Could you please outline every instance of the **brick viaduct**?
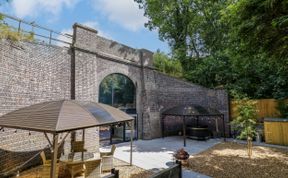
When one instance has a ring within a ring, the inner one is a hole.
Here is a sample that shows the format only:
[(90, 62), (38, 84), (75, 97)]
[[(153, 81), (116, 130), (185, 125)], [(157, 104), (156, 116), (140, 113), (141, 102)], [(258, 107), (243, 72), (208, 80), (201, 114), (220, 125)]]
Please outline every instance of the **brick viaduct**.
[[(107, 76), (113, 73), (117, 73), (125, 75), (131, 79), (136, 87), (136, 107), (139, 118), (139, 130), (144, 139), (149, 139), (160, 137), (161, 133), (160, 118), (160, 113), (166, 109), (181, 104), (196, 104), (215, 108), (224, 113), (226, 121), (228, 121), (228, 97), (226, 91), (209, 89), (168, 76), (157, 71), (153, 68), (152, 59), (153, 52), (143, 49), (135, 49), (104, 38), (97, 35), (97, 31), (79, 24), (74, 25), (73, 43), (71, 47), (61, 47), (32, 42), (12, 42), (5, 40), (0, 40), (0, 115), (4, 114), (19, 108), (46, 101), (65, 99), (88, 100), (98, 102), (99, 86), (102, 80)], [(0, 133), (0, 160), (6, 162), (4, 166), (1, 162), (0, 165), (0, 173), (9, 170), (9, 159), (14, 159), (13, 154), (9, 154), (7, 150), (18, 152), (32, 152), (43, 147), (47, 142), (42, 135), (32, 133), (33, 137), (28, 137), (27, 131), (20, 131), (14, 134), (14, 130), (6, 129), (4, 133)]]

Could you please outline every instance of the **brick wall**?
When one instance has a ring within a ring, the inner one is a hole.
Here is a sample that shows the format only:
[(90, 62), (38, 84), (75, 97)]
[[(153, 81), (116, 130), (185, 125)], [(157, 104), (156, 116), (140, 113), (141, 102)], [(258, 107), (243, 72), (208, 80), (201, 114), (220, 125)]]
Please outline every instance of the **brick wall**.
[[(161, 113), (167, 109), (174, 107), (178, 105), (192, 104), (199, 105), (206, 107), (214, 108), (224, 114), (225, 121), (228, 123), (229, 122), (228, 113), (228, 93), (224, 90), (214, 90), (210, 89), (197, 85), (175, 78), (166, 75), (159, 72), (150, 70), (147, 75), (146, 81), (145, 82), (147, 90), (150, 118), (151, 125), (153, 126), (150, 131), (153, 137), (159, 137), (161, 134), (161, 130), (160, 121)], [(222, 125), (220, 124), (218, 129), (222, 130)], [(228, 134), (228, 126), (226, 126), (226, 134)]]
[[(225, 120), (228, 121), (228, 98), (227, 93), (223, 90), (212, 90), (177, 79), (160, 73), (153, 69), (152, 60), (153, 53), (144, 49), (134, 49), (125, 45), (98, 36), (97, 31), (77, 24), (74, 27), (74, 43), (71, 49), (35, 43), (24, 42), (14, 43), (4, 40), (0, 40), (0, 116), (16, 109), (45, 101), (74, 98), (78, 100), (86, 100), (98, 102), (99, 87), (102, 80), (107, 76), (114, 73), (119, 73), (127, 76), (132, 80), (136, 88), (136, 108), (139, 115), (139, 136), (145, 139), (160, 137), (161, 133), (160, 115), (164, 110), (180, 104), (195, 104), (215, 108), (225, 114)], [(29, 158), (34, 154), (45, 147), (48, 143), (42, 133), (32, 132), (30, 136), (28, 131), (17, 131), (16, 134), (14, 129), (5, 129), (5, 132), (0, 132), (0, 174), (18, 165)], [(99, 132), (98, 128), (86, 129), (85, 136), (88, 141), (85, 146), (89, 151), (97, 151), (99, 148)], [(64, 152), (70, 152), (70, 134), (65, 141)], [(76, 139), (78, 140), (82, 138), (82, 132), (77, 130)], [(37, 158), (34, 163), (40, 162), (39, 158)]]
[(75, 70), (76, 99), (98, 101), (98, 92), (101, 81), (107, 76), (113, 73), (119, 73), (125, 75), (132, 80), (136, 88), (136, 107), (139, 118), (139, 131), (141, 136), (145, 139), (160, 137), (161, 133), (160, 116), (161, 112), (171, 107), (181, 104), (196, 104), (214, 108), (225, 114), (226, 121), (228, 117), (228, 100), (227, 93), (223, 90), (211, 90), (204, 87), (192, 84), (160, 73), (153, 69), (153, 65), (152, 61), (153, 53), (144, 49), (134, 49), (111, 40), (106, 39), (97, 35), (97, 31), (75, 23), (74, 28)]
[[(10, 112), (19, 108), (46, 101), (52, 100), (69, 99), (70, 97), (70, 64), (70, 49), (33, 43), (23, 42), (16, 42), (12, 43), (1, 39), (0, 44), (0, 115)], [(6, 127), (4, 132), (0, 132), (0, 178), (2, 173), (10, 170), (29, 158), (40, 150), (44, 148), (48, 143), (43, 134), (44, 133), (32, 132), (30, 136), (28, 131), (18, 130), (16, 134), (14, 129), (8, 129)], [(39, 162), (39, 157), (34, 161)]]

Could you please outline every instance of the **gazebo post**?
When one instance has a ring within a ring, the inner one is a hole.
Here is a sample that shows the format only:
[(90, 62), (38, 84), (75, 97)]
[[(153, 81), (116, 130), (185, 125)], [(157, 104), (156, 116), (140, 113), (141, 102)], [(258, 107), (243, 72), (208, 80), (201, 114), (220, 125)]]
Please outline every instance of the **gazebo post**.
[(184, 147), (186, 147), (186, 116), (183, 116), (183, 135), (184, 143)]
[(130, 166), (132, 166), (132, 159), (133, 145), (134, 130), (134, 120), (132, 120), (131, 122), (131, 126), (130, 141)]
[(123, 134), (122, 132), (123, 136), (123, 142), (127, 141), (126, 140), (126, 122), (123, 122)]
[[(82, 140), (85, 145), (85, 129), (82, 129)], [(84, 152), (82, 150), (81, 157), (82, 162), (84, 159)]]
[(57, 162), (58, 148), (58, 134), (53, 134), (53, 151), (51, 164), (50, 177), (52, 178), (56, 178), (56, 172), (57, 174), (56, 167)]
[(225, 126), (224, 115), (222, 113), (222, 120), (223, 126), (223, 130), (224, 142), (226, 142), (226, 135)]
[(162, 116), (161, 119), (161, 124), (162, 128), (161, 126), (162, 134), (162, 138), (164, 138), (165, 137), (164, 132), (164, 117), (166, 116)]
[(109, 125), (110, 139), (109, 137), (110, 143), (111, 145), (112, 143), (112, 129), (113, 125)]

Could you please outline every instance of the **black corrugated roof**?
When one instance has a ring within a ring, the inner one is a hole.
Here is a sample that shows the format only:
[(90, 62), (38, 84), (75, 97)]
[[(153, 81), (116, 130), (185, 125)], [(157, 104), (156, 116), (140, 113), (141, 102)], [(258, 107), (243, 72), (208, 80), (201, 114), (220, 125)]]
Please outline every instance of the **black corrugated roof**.
[(163, 115), (167, 115), (184, 116), (199, 116), (203, 115), (207, 116), (212, 115), (223, 115), (218, 110), (211, 108), (205, 108), (199, 105), (182, 105), (178, 106), (168, 109), (161, 114)]

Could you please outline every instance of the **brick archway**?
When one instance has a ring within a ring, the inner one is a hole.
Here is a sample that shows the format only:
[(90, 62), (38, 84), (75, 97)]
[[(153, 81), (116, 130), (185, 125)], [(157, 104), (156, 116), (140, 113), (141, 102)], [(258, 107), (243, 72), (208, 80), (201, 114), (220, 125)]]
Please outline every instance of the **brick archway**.
[[(128, 79), (133, 85), (134, 87), (134, 91), (135, 103), (136, 111), (137, 109), (137, 100), (139, 100), (142, 98), (139, 96), (137, 96), (137, 90), (139, 90), (139, 88), (137, 88), (137, 79), (136, 79), (132, 76), (130, 76), (130, 77), (124, 74), (119, 72), (117, 72), (113, 73), (107, 74), (103, 77), (102, 75), (99, 79), (98, 77), (98, 82), (97, 87), (99, 91), (98, 94), (98, 102), (100, 99), (100, 91), (101, 85), (104, 80), (110, 76), (117, 74), (115, 75), (121, 75)], [(134, 79), (134, 80), (132, 79), (133, 77)], [(139, 94), (139, 91), (138, 92)], [(138, 107), (139, 109), (139, 106)]]

